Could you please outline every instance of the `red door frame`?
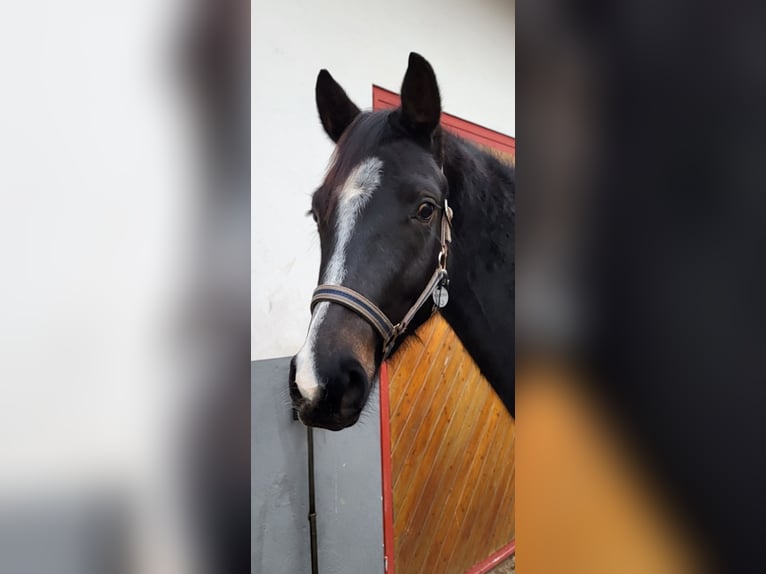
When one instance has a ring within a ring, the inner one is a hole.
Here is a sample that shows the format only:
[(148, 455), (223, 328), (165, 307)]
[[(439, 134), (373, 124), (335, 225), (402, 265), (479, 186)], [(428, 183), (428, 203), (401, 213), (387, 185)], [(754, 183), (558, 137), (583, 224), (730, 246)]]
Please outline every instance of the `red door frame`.
[[(386, 574), (395, 574), (394, 556), (393, 507), (393, 493), (391, 459), (390, 411), (388, 366), (385, 362), (381, 366), (379, 379), (380, 391), (380, 416), (383, 514), (384, 556)], [(446, 113), (442, 113), (441, 124), (447, 129), (472, 142), (498, 150), (515, 157), (515, 138), (506, 135)], [(484, 574), (501, 562), (515, 553), (515, 538), (507, 545), (501, 548), (479, 563), (473, 566), (466, 574)], [(400, 95), (373, 84), (373, 111), (398, 107), (400, 103)]]
[[(515, 138), (446, 113), (442, 113), (441, 123), (444, 127), (466, 139), (485, 146), (493, 148), (515, 157), (515, 149), (516, 145)], [(400, 95), (373, 84), (373, 111), (392, 108), (400, 106)]]

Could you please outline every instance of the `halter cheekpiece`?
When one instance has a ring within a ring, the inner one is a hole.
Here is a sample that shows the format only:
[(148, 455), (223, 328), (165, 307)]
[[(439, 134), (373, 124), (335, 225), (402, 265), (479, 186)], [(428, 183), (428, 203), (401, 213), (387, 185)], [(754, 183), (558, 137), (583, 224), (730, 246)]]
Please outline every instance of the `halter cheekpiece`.
[(317, 303), (324, 301), (339, 304), (353, 311), (372, 325), (383, 339), (383, 360), (387, 358), (392, 350), (397, 339), (404, 333), (415, 314), (421, 309), (431, 296), (435, 307), (443, 307), (447, 304), (448, 296), (446, 288), (448, 284), (447, 261), (449, 246), (451, 242), (451, 225), (453, 213), (445, 197), (441, 220), (441, 248), (438, 255), (436, 269), (418, 298), (399, 322), (395, 324), (371, 301), (357, 291), (341, 285), (319, 285), (314, 291), (311, 302), (312, 313)]

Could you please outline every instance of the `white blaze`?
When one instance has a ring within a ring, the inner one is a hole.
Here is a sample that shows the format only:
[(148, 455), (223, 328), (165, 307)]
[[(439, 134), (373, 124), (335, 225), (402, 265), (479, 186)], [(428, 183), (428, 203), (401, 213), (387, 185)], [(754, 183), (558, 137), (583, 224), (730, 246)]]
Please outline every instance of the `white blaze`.
[[(362, 162), (352, 171), (339, 191), (336, 224), (336, 242), (330, 259), (321, 281), (322, 284), (341, 285), (346, 275), (346, 249), (359, 216), (367, 202), (379, 185), (382, 168), (382, 160), (373, 157)], [(296, 358), (296, 384), (302, 396), (312, 402), (318, 394), (320, 386), (315, 361), (315, 344), (319, 328), (327, 312), (329, 302), (320, 302), (314, 309), (306, 339)]]

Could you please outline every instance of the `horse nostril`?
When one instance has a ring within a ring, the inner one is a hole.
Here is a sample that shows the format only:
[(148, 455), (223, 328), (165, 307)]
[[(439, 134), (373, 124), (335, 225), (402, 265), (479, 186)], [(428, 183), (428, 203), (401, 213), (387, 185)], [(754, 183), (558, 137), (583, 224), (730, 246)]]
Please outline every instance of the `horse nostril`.
[(341, 410), (352, 410), (359, 411), (364, 405), (368, 388), (368, 378), (366, 373), (358, 361), (354, 360), (349, 362), (345, 365), (345, 376), (347, 383), (341, 401)]

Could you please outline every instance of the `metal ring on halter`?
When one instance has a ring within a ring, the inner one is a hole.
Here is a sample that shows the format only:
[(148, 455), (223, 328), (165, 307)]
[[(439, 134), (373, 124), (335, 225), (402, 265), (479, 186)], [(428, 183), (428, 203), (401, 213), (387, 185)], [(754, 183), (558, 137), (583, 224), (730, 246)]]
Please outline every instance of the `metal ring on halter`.
[(397, 323), (388, 338), (384, 340), (383, 345), (382, 354), (383, 352), (383, 360), (385, 360), (390, 354), (393, 349), (395, 343), (399, 336), (406, 330), (406, 326), (401, 323)]
[(446, 270), (447, 255), (447, 251), (446, 246), (443, 246), (442, 249), (439, 254), (437, 260), (438, 266), (441, 270), (442, 269)]

